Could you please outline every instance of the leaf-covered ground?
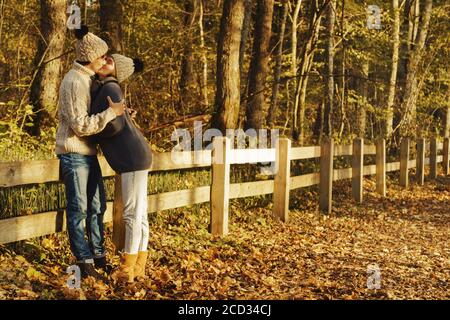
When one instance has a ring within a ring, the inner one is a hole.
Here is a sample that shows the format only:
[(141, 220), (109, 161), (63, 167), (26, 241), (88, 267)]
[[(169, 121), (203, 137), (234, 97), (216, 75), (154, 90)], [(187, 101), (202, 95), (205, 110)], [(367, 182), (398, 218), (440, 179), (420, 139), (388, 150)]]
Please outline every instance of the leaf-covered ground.
[[(349, 181), (334, 185), (334, 214), (327, 216), (317, 212), (317, 189), (293, 191), (289, 223), (281, 223), (272, 217), (270, 201), (263, 207), (249, 200), (230, 203), (230, 234), (222, 239), (213, 237), (206, 232), (209, 215), (207, 206), (197, 206), (190, 209), (166, 211), (151, 215), (150, 259), (147, 267), (150, 277), (145, 281), (123, 286), (84, 281), (81, 290), (67, 289), (65, 268), (73, 262), (70, 254), (66, 236), (61, 234), (0, 247), (0, 299), (450, 299), (450, 256), (449, 237), (450, 215), (450, 178), (440, 178), (435, 181), (427, 181), (425, 186), (419, 187), (412, 183), (409, 189), (403, 190), (393, 182), (388, 184), (387, 197), (383, 198), (376, 194), (373, 180), (365, 180), (364, 204), (358, 205), (351, 199)], [(367, 289), (368, 266), (374, 264), (379, 267), (381, 278), (380, 289)], [(117, 266), (118, 260), (115, 256), (110, 261)], [(112, 249), (108, 232), (108, 249)]]

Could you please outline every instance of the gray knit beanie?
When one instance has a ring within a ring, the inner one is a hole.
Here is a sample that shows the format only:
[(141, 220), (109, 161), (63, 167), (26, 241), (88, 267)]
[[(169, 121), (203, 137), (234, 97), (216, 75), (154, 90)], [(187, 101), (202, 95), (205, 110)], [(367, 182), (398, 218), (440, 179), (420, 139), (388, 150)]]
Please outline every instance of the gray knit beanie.
[(104, 55), (108, 52), (108, 46), (105, 41), (100, 38), (92, 33), (89, 32), (88, 27), (83, 25), (80, 29), (76, 29), (75, 34), (78, 40), (76, 46), (76, 60), (83, 62), (91, 62), (100, 57)]
[(143, 71), (143, 64), (141, 60), (137, 59), (132, 59), (128, 57), (118, 54), (111, 54), (112, 58), (114, 59), (116, 72), (117, 81), (120, 83), (124, 81), (132, 75), (133, 73)]

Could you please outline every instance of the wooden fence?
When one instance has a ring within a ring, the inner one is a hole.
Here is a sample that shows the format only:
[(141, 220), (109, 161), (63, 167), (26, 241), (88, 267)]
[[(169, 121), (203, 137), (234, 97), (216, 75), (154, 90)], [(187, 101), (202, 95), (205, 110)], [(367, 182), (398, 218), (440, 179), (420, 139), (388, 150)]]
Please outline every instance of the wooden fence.
[[(400, 170), (400, 185), (408, 187), (408, 169), (416, 167), (417, 184), (424, 184), (424, 165), (430, 165), (430, 179), (437, 178), (437, 164), (442, 162), (445, 175), (449, 174), (449, 138), (445, 138), (442, 144), (435, 138), (428, 143), (423, 139), (416, 140), (417, 159), (410, 160), (410, 140), (404, 139), (401, 144), (399, 162), (386, 163), (385, 140), (378, 140), (375, 145), (365, 145), (363, 139), (355, 139), (352, 145), (335, 146), (332, 139), (324, 139), (322, 146), (292, 147), (290, 140), (286, 138), (277, 139), (276, 148), (266, 149), (233, 149), (229, 139), (225, 137), (216, 137), (213, 142), (213, 150), (189, 152), (163, 153), (154, 153), (150, 172), (203, 167), (212, 167), (212, 185), (152, 195), (148, 195), (148, 212), (154, 212), (202, 203), (210, 202), (210, 233), (217, 235), (225, 235), (228, 231), (228, 204), (230, 199), (269, 194), (273, 194), (273, 213), (283, 221), (287, 221), (289, 217), (289, 191), (300, 188), (319, 184), (319, 208), (329, 214), (332, 209), (332, 187), (333, 181), (352, 178), (352, 195), (357, 202), (363, 203), (363, 176), (376, 175), (376, 192), (386, 196), (386, 172)], [(0, 244), (8, 243), (64, 231), (66, 226), (64, 210), (59, 210), (0, 220)], [(31, 161), (0, 163), (0, 188), (59, 181), (59, 160), (46, 160), (44, 161)], [(113, 240), (117, 248), (121, 248), (124, 237), (120, 183), (120, 175), (116, 175), (104, 158), (100, 156), (99, 160), (104, 177), (115, 176), (115, 194), (113, 202), (108, 202), (104, 222), (113, 222)], [(269, 180), (230, 184), (230, 165), (235, 164), (275, 162), (274, 180)], [(320, 158), (320, 172), (295, 176), (290, 176), (290, 161), (295, 160)], [(333, 169), (334, 156), (352, 156), (352, 168)], [(364, 166), (364, 155), (376, 155), (376, 164)], [(425, 158), (425, 151), (429, 149), (429, 157)], [(439, 150), (443, 150), (443, 155), (438, 155)], [(174, 155), (179, 161), (172, 161)]]

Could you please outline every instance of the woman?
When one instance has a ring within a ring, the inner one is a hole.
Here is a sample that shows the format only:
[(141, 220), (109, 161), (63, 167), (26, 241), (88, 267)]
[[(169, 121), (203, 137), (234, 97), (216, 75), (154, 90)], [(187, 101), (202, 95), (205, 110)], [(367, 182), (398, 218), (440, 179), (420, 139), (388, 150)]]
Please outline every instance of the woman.
[[(147, 250), (149, 235), (149, 230), (147, 208), (147, 186), (148, 172), (151, 162), (151, 151), (145, 138), (132, 122), (128, 109), (124, 114), (110, 122), (101, 133), (97, 134), (93, 138), (99, 145), (108, 163), (121, 177), (122, 196), (124, 207), (123, 218), (125, 226), (125, 242), (121, 264), (113, 277), (131, 282), (136, 278), (145, 276), (145, 266), (148, 254)], [(133, 73), (142, 71), (143, 66), (139, 59), (132, 59), (118, 54), (114, 54), (106, 58), (106, 64), (97, 72), (98, 80), (94, 81), (91, 91), (92, 100), (91, 113), (95, 114), (103, 111), (108, 105), (108, 96), (114, 101), (120, 101), (124, 98), (119, 84), (129, 78)]]

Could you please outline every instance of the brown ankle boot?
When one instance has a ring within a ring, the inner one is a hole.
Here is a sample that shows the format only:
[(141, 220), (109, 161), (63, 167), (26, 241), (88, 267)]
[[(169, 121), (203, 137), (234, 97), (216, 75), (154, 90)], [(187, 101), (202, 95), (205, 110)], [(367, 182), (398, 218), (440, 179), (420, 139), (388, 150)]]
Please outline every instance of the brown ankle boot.
[(121, 260), (121, 263), (117, 270), (113, 273), (112, 278), (120, 282), (127, 282), (129, 283), (134, 282), (134, 270), (138, 255), (136, 254), (130, 254), (124, 253)]
[(145, 268), (147, 260), (148, 255), (148, 251), (139, 251), (138, 254), (136, 263), (134, 269), (134, 277), (136, 278), (141, 277), (145, 277)]

